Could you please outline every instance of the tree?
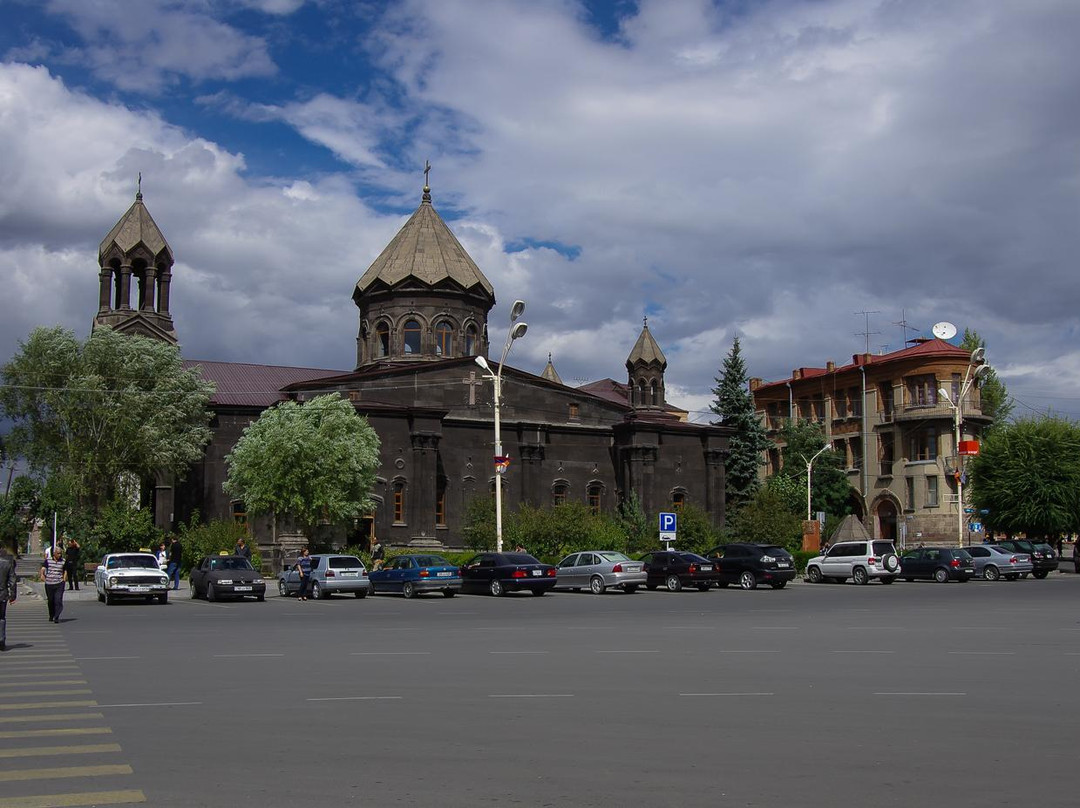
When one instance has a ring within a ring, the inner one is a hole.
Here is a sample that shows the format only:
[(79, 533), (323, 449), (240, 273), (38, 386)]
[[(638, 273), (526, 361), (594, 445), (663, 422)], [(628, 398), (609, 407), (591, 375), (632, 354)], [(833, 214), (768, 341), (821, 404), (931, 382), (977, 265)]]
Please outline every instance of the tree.
[(0, 408), (14, 423), (7, 445), (8, 451), (23, 456), (32, 470), (45, 474), (53, 482), (62, 477), (75, 505), (93, 513), (116, 497), (127, 479), (144, 480), (162, 471), (182, 477), (210, 439), (208, 402), (214, 386), (202, 380), (197, 369), (184, 369), (178, 348), (160, 341), (99, 328), (84, 342), (78, 341), (73, 332), (57, 327), (35, 329), (3, 369)]
[[(983, 414), (993, 419), (988, 429), (992, 429), (1007, 422), (1014, 408), (1014, 404), (1008, 394), (1005, 384), (998, 378), (994, 370), (991, 366), (976, 383), (980, 392), (981, 410)], [(986, 342), (975, 330), (965, 329), (963, 338), (960, 347), (970, 353), (979, 348), (986, 349)]]
[(245, 429), (240, 439), (226, 459), (229, 475), (223, 489), (229, 494), (243, 500), (249, 512), (271, 514), (275, 538), (279, 520), (283, 516), (292, 517), (307, 531), (322, 522), (338, 523), (357, 517), (372, 507), (370, 496), (379, 462), (379, 438), (365, 418), (357, 414), (353, 406), (336, 394), (317, 397), (304, 404), (286, 401), (262, 413), (259, 419)]
[(1080, 531), (1080, 424), (1050, 415), (1023, 419), (1003, 425), (985, 434), (978, 455), (971, 459), (969, 469), (972, 481), (972, 504), (981, 511), (986, 511), (982, 519), (989, 529), (1010, 534), (1023, 534), (1030, 538), (1051, 538)]
[(729, 353), (725, 359), (720, 377), (716, 379), (717, 385), (712, 391), (716, 397), (709, 409), (721, 418), (713, 423), (733, 428), (729, 444), (729, 453), (725, 466), (726, 479), (725, 500), (729, 509), (734, 509), (751, 499), (760, 486), (758, 474), (762, 461), (762, 453), (772, 445), (754, 409), (753, 398), (748, 388), (746, 365), (741, 355), (740, 340), (736, 337)]
[[(811, 512), (823, 511), (830, 517), (841, 517), (851, 512), (851, 489), (844, 471), (839, 453), (825, 450), (814, 462), (813, 469)], [(802, 487), (804, 508), (806, 486), (807, 462), (825, 446), (825, 434), (819, 424), (807, 421), (789, 422), (781, 430), (780, 436), (785, 445), (782, 452), (782, 470), (777, 474), (791, 481), (790, 489), (797, 481)]]
[[(777, 544), (794, 551), (802, 548), (802, 522), (804, 514), (791, 508), (781, 487), (766, 485), (756, 494), (755, 498), (736, 513), (729, 527), (729, 533), (739, 541), (762, 544)], [(805, 498), (802, 503), (805, 508)]]
[(634, 555), (645, 552), (656, 545), (658, 531), (655, 523), (650, 523), (636, 491), (631, 490), (628, 496), (618, 505), (616, 515), (621, 530), (625, 538), (625, 552)]

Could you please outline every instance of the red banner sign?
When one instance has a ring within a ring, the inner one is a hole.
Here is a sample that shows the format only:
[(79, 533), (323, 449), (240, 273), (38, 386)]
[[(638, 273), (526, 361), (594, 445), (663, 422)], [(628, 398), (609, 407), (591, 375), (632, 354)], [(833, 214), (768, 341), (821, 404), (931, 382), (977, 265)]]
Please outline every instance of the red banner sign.
[(968, 456), (979, 455), (979, 442), (976, 440), (961, 440), (959, 443), (959, 454)]

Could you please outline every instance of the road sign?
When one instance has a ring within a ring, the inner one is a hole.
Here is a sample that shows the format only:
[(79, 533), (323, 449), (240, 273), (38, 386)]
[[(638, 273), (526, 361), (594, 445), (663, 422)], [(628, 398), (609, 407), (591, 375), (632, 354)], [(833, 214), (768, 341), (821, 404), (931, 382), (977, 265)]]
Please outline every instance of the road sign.
[(659, 515), (659, 529), (661, 541), (675, 541), (677, 529), (677, 514), (672, 512), (661, 512)]
[(970, 530), (973, 532), (982, 532), (983, 528), (982, 523), (978, 522), (971, 522), (970, 525)]
[(964, 509), (964, 513), (971, 514), (975, 513), (977, 509), (968, 507)]

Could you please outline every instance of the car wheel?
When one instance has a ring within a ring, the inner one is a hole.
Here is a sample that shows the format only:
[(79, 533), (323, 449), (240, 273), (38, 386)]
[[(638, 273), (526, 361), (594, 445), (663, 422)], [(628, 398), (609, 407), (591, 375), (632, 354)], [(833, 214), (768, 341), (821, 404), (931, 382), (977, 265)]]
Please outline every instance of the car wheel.
[(947, 583), (949, 580), (949, 573), (947, 569), (943, 568), (939, 568), (934, 571), (933, 577), (935, 581), (939, 583)]
[(323, 599), (327, 595), (317, 581), (311, 583), (311, 597), (315, 600)]
[(280, 597), (287, 597), (288, 595), (287, 587), (285, 581), (282, 579), (278, 579), (278, 589)]
[(880, 582), (885, 585), (891, 584), (896, 580), (896, 576), (885, 576), (880, 578)]
[[(823, 582), (823, 577), (820, 568), (816, 566), (812, 566), (807, 569), (807, 578), (809, 582), (817, 584)], [(726, 586), (726, 584), (722, 584), (722, 586)]]
[(606, 585), (602, 577), (598, 576), (593, 576), (590, 580), (590, 590), (593, 594), (600, 595), (605, 593)]
[(489, 588), (490, 594), (497, 597), (504, 595), (506, 590), (498, 579), (493, 579), (490, 583)]
[(779, 581), (771, 584), (772, 588), (777, 590), (782, 589), (786, 586), (787, 581)]
[(163, 593), (158, 596), (158, 602), (163, 605), (167, 604), (168, 600), (168, 593)]
[(1048, 575), (1049, 571), (1045, 570), (1041, 571), (1037, 571), (1032, 573), (1033, 577), (1037, 579), (1045, 579)]
[(637, 585), (627, 585), (623, 587), (624, 593), (628, 594), (632, 594), (637, 591)]
[(533, 589), (531, 593), (535, 596), (545, 596), (547, 589)]
[(983, 570), (983, 579), (990, 581), (997, 581), (1000, 577), (1000, 571), (995, 565), (987, 565)]
[(865, 585), (868, 581), (868, 574), (864, 567), (855, 567), (852, 571), (852, 581), (857, 585)]
[(697, 589), (702, 592), (708, 591), (711, 588), (711, 584), (698, 584)]
[(899, 561), (897, 557), (894, 553), (886, 553), (882, 558), (882, 564), (886, 571), (893, 573), (897, 572), (899, 569)]
[(193, 582), (189, 580), (189, 596), (191, 599), (195, 599), (199, 596), (196, 588)]
[(205, 595), (208, 602), (212, 602), (217, 600), (217, 595), (214, 588), (213, 584), (211, 582), (207, 582), (206, 592)]
[(756, 576), (750, 570), (745, 570), (740, 574), (739, 583), (740, 588), (744, 590), (751, 590), (756, 589), (757, 585)]
[(443, 590), (443, 596), (446, 598), (451, 598), (455, 596), (456, 592), (450, 589)]
[(116, 602), (114, 598), (107, 591), (104, 595), (104, 601), (106, 605), (112, 605)]
[(414, 584), (410, 581), (404, 581), (402, 587), (402, 593), (405, 599), (413, 599), (416, 593)]
[(97, 594), (97, 598), (99, 602), (104, 603), (105, 601), (105, 596), (100, 590)]
[(264, 602), (265, 600), (265, 592), (263, 593), (257, 594), (256, 597), (257, 602)]
[(666, 584), (668, 591), (677, 592), (682, 589), (682, 584), (677, 575), (669, 575), (666, 580)]

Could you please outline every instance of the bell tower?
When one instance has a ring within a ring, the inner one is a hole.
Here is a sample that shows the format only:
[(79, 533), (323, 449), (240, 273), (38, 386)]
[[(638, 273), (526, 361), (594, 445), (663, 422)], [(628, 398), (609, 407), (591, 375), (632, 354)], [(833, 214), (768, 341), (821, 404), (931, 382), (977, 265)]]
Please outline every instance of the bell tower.
[(643, 321), (643, 328), (626, 362), (628, 372), (629, 400), (631, 406), (638, 410), (651, 410), (662, 411), (666, 408), (664, 382), (664, 374), (667, 364), (666, 359), (649, 330), (646, 316)]

